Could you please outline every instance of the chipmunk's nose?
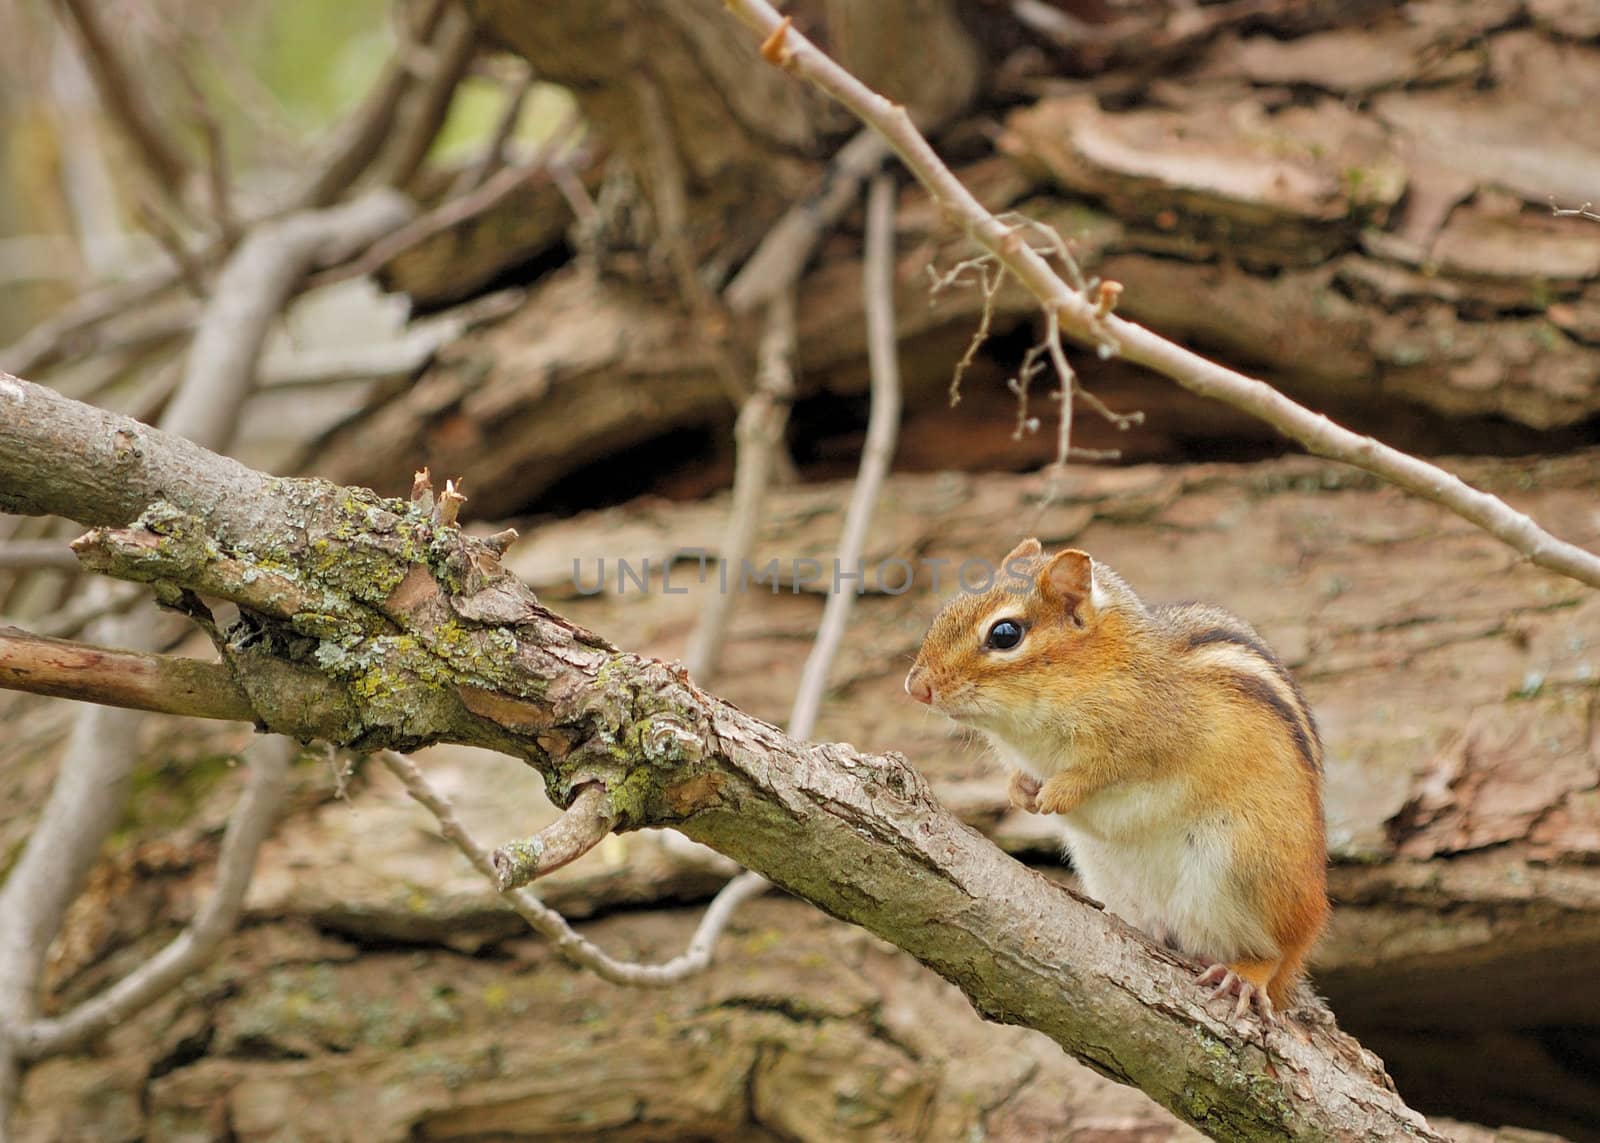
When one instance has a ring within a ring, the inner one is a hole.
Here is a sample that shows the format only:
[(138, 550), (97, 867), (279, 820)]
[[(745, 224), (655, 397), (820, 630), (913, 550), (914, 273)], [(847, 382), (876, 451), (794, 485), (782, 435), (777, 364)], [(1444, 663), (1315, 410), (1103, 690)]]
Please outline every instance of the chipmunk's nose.
[(906, 692), (915, 700), (924, 704), (931, 704), (933, 697), (933, 689), (922, 666), (914, 666), (908, 674), (905, 683)]

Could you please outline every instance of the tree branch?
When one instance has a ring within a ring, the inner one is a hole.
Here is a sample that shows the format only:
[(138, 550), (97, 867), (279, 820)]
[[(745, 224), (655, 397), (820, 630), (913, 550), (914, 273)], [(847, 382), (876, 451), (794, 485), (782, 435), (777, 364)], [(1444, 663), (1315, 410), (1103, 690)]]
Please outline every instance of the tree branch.
[[(734, 878), (723, 887), (706, 911), (684, 954), (659, 965), (647, 965), (615, 959), (572, 929), (563, 917), (525, 889), (500, 889), (502, 896), (529, 925), (552, 943), (558, 952), (609, 982), (629, 987), (668, 988), (710, 966), (715, 943), (740, 903), (768, 887), (765, 879), (747, 873)], [(448, 799), (434, 790), (411, 760), (393, 751), (382, 751), (379, 758), (402, 783), (409, 795), (432, 813), (446, 836), (482, 874), (498, 884), (496, 860), (465, 830)]]
[(615, 821), (604, 786), (597, 783), (582, 787), (561, 817), (533, 838), (499, 847), (491, 856), (496, 888), (503, 893), (556, 870), (585, 854), (611, 833)]
[[(898, 436), (901, 407), (900, 382), (893, 299), (895, 186), (888, 174), (874, 177), (868, 199), (863, 285), (867, 319), (871, 401), (867, 431), (859, 471), (845, 515), (837, 556), (841, 567), (861, 570), (862, 558), (874, 510), (893, 457)], [(831, 664), (849, 621), (857, 592), (837, 589), (828, 594), (817, 637), (803, 668), (788, 726), (788, 734), (803, 739), (811, 737)]]
[(244, 721), (252, 721), (252, 707), (225, 667), (197, 660), (117, 650), (29, 634), (15, 628), (0, 628), (0, 687), (32, 693), (164, 714)]
[(724, 0), (737, 17), (763, 37), (762, 57), (814, 84), (880, 132), (908, 168), (956, 222), (1025, 286), (1070, 337), (1147, 367), (1194, 392), (1234, 406), (1271, 425), (1312, 452), (1365, 469), (1476, 524), (1540, 566), (1600, 588), (1600, 556), (1554, 536), (1498, 498), (1478, 490), (1439, 467), (1344, 428), (1294, 402), (1265, 383), (1216, 364), (1132, 322), (1101, 311), (1097, 301), (1075, 291), (1017, 231), (988, 212), (945, 165), (902, 108), (869, 89), (799, 33), (764, 0)]
[[(136, 527), (94, 531), (77, 545), (115, 575), (239, 601), (241, 619), (218, 648), (266, 728), (365, 750), (452, 741), (511, 752), (538, 768), (559, 804), (592, 782), (604, 785), (620, 829), (671, 825), (790, 891), (891, 941), (960, 986), (980, 1012), (1037, 1029), (1103, 1073), (1139, 1087), (1183, 1118), (1217, 1137), (1344, 1140), (1439, 1139), (1396, 1095), (1375, 1058), (1330, 1026), (1235, 1026), (1207, 1011), (1190, 964), (1006, 856), (939, 806), (924, 779), (901, 757), (798, 742), (697, 688), (680, 668), (625, 653), (548, 610), (500, 566), (497, 549), (434, 520), (425, 507), (316, 481), (266, 478), (164, 433), (77, 404), (26, 382), (0, 376), (0, 501), (120, 524), (84, 493), (121, 479), (123, 511), (144, 497), (150, 505)], [(313, 721), (261, 680), (267, 664), (320, 675), (346, 697), (341, 714)], [(63, 455), (98, 473), (51, 479)], [(160, 484), (154, 474), (176, 471), (185, 479)]]
[(245, 791), (229, 820), (217, 864), (215, 889), (184, 931), (170, 944), (103, 993), (83, 1003), (60, 1018), (36, 1021), (21, 1028), (17, 1043), (24, 1058), (36, 1059), (74, 1049), (103, 1033), (184, 981), (194, 970), (205, 964), (235, 925), (254, 869), (257, 854), (287, 801), (287, 773), (297, 749), (291, 741), (277, 736), (255, 740), (244, 755), (250, 772)]
[(181, 206), (190, 165), (181, 150), (165, 133), (158, 117), (145, 101), (145, 89), (131, 79), (109, 36), (100, 24), (96, 5), (87, 0), (58, 0), (78, 34), (84, 57), (101, 97), (101, 104), (106, 115), (118, 124), (149, 171), (156, 186), (174, 202)]

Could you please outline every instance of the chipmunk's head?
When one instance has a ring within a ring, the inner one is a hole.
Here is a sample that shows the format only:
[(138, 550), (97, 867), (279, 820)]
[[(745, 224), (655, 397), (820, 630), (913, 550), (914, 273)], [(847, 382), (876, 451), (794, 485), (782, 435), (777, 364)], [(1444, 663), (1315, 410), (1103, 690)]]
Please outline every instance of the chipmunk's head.
[(904, 685), (909, 696), (960, 722), (1011, 739), (1041, 731), (1072, 713), (1080, 701), (1091, 701), (1095, 688), (1126, 662), (1126, 625), (1143, 613), (1143, 606), (1120, 578), (1082, 551), (1071, 549), (1046, 555), (1037, 539), (1027, 539), (1008, 554), (985, 592), (958, 594), (936, 616)]

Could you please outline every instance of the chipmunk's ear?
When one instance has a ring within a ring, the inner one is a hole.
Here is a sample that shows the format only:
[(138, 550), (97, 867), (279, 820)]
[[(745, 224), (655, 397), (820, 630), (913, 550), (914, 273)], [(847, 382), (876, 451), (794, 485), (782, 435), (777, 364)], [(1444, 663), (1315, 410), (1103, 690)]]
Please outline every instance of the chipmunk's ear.
[(1042, 554), (1042, 547), (1038, 538), (1029, 538), (1020, 542), (1003, 560), (1001, 566), (1005, 567), (1015, 560), (1027, 560), (1037, 557)]
[(1093, 561), (1087, 553), (1074, 549), (1067, 549), (1050, 558), (1038, 575), (1039, 595), (1059, 607), (1080, 626), (1085, 625), (1092, 611), (1094, 588)]

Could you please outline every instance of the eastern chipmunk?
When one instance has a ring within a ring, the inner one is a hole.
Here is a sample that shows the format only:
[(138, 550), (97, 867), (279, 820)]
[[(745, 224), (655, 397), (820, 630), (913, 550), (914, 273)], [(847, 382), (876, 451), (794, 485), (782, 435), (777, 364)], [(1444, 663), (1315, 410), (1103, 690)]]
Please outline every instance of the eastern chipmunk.
[(983, 733), (1012, 770), (1012, 803), (1032, 812), (1060, 815), (1068, 850), (1087, 893), (1150, 935), (1206, 963), (1199, 982), (1236, 998), (1236, 1019), (1254, 1004), (1267, 1020), (1286, 1003), (1328, 915), (1320, 739), (1304, 697), (1283, 666), (1248, 624), (1220, 608), (1197, 604), (1149, 607), (1111, 570), (1077, 549), (1046, 556), (1035, 538), (1013, 549), (987, 592), (957, 596), (935, 619), (904, 685), (910, 696)]

